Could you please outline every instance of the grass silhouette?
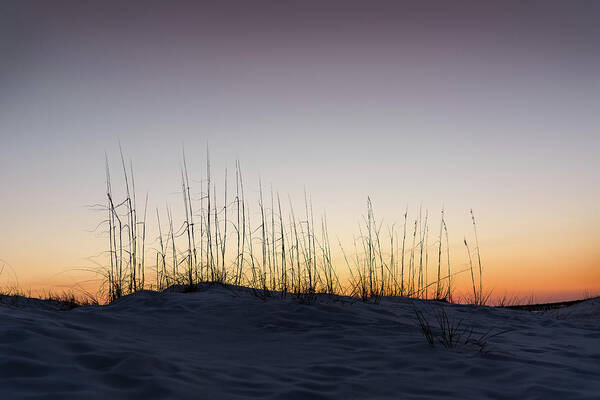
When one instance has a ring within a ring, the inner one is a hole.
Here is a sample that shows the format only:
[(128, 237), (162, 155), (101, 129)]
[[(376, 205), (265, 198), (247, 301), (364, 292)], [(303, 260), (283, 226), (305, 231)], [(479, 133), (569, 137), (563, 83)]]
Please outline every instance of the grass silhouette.
[[(162, 229), (160, 208), (155, 209), (158, 234), (155, 248), (148, 250), (146, 245), (148, 194), (142, 211), (138, 211), (133, 166), (118, 148), (124, 184), (122, 198), (115, 200), (108, 158), (106, 156), (106, 213), (108, 263), (103, 271), (105, 296), (108, 301), (148, 288), (159, 291), (173, 285), (195, 285), (208, 282), (246, 286), (267, 293), (276, 293), (306, 298), (317, 293), (348, 295), (367, 301), (387, 296), (396, 296), (453, 301), (454, 295), (453, 278), (468, 270), (452, 271), (448, 229), (443, 208), (440, 213), (439, 234), (435, 243), (429, 244), (430, 213), (420, 207), (417, 215), (411, 219), (405, 210), (401, 238), (394, 225), (384, 230), (382, 221), (376, 218), (372, 199), (367, 197), (366, 214), (359, 226), (359, 235), (354, 237), (354, 248), (351, 254), (338, 242), (348, 275), (348, 279), (340, 280), (340, 270), (334, 264), (326, 216), (316, 223), (311, 198), (305, 190), (302, 214), (297, 213), (290, 198), (287, 212), (283, 209), (280, 195), (270, 188), (266, 195), (261, 179), (258, 183), (257, 223), (252, 222), (253, 208), (246, 197), (242, 170), (239, 160), (235, 164), (234, 197), (229, 199), (229, 184), (226, 170), (221, 196), (217, 196), (217, 186), (211, 175), (210, 154), (206, 153), (206, 175), (200, 183), (200, 198), (193, 198), (186, 154), (182, 151), (181, 182), (180, 191), (184, 213), (183, 221), (175, 222), (170, 205), (165, 205), (167, 230)], [(478, 271), (478, 288), (471, 259), (470, 269), (473, 287), (472, 304), (484, 305), (487, 299), (483, 294), (482, 265), (474, 213), (469, 212), (474, 226)], [(430, 247), (437, 249), (437, 269), (430, 281), (429, 267)], [(154, 260), (154, 265), (147, 266), (147, 259)]]

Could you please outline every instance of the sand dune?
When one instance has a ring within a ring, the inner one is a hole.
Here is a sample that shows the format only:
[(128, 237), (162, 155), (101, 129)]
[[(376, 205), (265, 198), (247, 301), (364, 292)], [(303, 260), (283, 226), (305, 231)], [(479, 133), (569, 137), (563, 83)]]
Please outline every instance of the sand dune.
[[(108, 306), (78, 308), (71, 311), (56, 311), (53, 307), (23, 299), (15, 304), (0, 304), (0, 398), (96, 399), (165, 398), (200, 399), (432, 399), (599, 399), (600, 393), (600, 301), (592, 300), (555, 312), (545, 314), (511, 310), (450, 305), (397, 298), (384, 298), (377, 304), (367, 304), (346, 298), (321, 296), (314, 303), (304, 304), (296, 299), (267, 298), (263, 300), (240, 288), (204, 286), (197, 292), (140, 292), (121, 299)], [(473, 338), (487, 332), (510, 331), (489, 339), (483, 351), (475, 344), (461, 344), (450, 350), (437, 343), (432, 347), (426, 341), (416, 321), (414, 307), (431, 319), (442, 306), (452, 322), (463, 321), (462, 326), (473, 330)]]

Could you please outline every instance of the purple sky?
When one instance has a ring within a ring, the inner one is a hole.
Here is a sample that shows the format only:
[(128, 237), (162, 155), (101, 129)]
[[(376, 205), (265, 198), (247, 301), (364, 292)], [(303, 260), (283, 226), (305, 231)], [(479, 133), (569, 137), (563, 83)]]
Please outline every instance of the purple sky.
[[(103, 150), (116, 162), (118, 140), (134, 161), (141, 192), (149, 191), (154, 206), (172, 198), (177, 189), (181, 144), (187, 145), (193, 175), (199, 180), (203, 172), (205, 145), (209, 143), (217, 172), (239, 157), (251, 182), (260, 176), (283, 193), (300, 196), (305, 185), (341, 236), (355, 227), (370, 194), (381, 216), (397, 221), (406, 205), (437, 210), (445, 203), (460, 242), (469, 222), (465, 210), (473, 206), (482, 220), (482, 239), (498, 272), (507, 263), (537, 272), (554, 262), (557, 276), (568, 267), (577, 271), (582, 286), (592, 265), (598, 265), (599, 209), (600, 79), (600, 2), (591, 1), (438, 2), (324, 1), (96, 2), (3, 1), (0, 5), (0, 194), (0, 255), (24, 277), (38, 271), (41, 256), (48, 271), (54, 273), (85, 264), (84, 258), (103, 246), (87, 231), (99, 217), (83, 206), (103, 201)], [(494, 254), (515, 254), (509, 260)]]

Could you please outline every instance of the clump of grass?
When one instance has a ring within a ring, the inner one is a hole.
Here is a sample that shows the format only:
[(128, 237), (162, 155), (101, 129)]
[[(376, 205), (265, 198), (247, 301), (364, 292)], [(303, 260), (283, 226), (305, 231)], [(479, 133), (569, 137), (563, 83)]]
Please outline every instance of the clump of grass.
[[(124, 179), (126, 197), (120, 202), (115, 202), (113, 194), (108, 159), (106, 155), (106, 188), (108, 217), (106, 222), (108, 223), (108, 232), (110, 267), (106, 273), (107, 286), (107, 298), (111, 301), (127, 293), (132, 293), (138, 290), (143, 290), (145, 282), (145, 264), (146, 215), (148, 196), (146, 196), (146, 205), (144, 209), (144, 221), (138, 221), (136, 202), (135, 182), (133, 176), (133, 166), (130, 161), (130, 173), (128, 173), (122, 150), (120, 148), (120, 153)], [(138, 233), (140, 224), (142, 228), (142, 234)]]
[(428, 315), (413, 304), (417, 324), (428, 344), (433, 347), (440, 345), (447, 349), (452, 349), (461, 346), (469, 345), (473, 346), (480, 352), (484, 352), (488, 345), (489, 341), (493, 338), (511, 331), (511, 329), (507, 330), (500, 330), (495, 328), (491, 328), (484, 332), (477, 334), (474, 326), (466, 323), (464, 319), (455, 319), (449, 316), (444, 305), (431, 306)]
[(71, 291), (55, 292), (51, 291), (40, 293), (33, 295), (31, 291), (26, 292), (22, 291), (17, 288), (11, 288), (0, 291), (0, 303), (9, 305), (13, 307), (22, 307), (30, 305), (35, 305), (40, 306), (45, 309), (56, 311), (67, 311), (84, 306), (96, 306), (100, 304), (98, 298), (87, 292), (83, 292), (83, 295), (77, 295)]
[[(153, 257), (155, 265), (146, 271), (146, 251), (148, 194), (142, 214), (144, 220), (139, 220), (132, 163), (126, 168), (125, 158), (120, 148), (120, 158), (124, 182), (123, 199), (115, 200), (107, 156), (106, 163), (108, 246), (109, 261), (105, 272), (107, 300), (111, 301), (126, 294), (149, 287), (156, 290), (163, 290), (172, 285), (185, 285), (189, 287), (208, 282), (248, 286), (256, 290), (256, 295), (263, 298), (292, 295), (304, 302), (310, 302), (318, 293), (350, 295), (366, 301), (377, 301), (385, 296), (402, 296), (449, 301), (453, 299), (453, 275), (451, 270), (448, 228), (442, 208), (438, 240), (429, 244), (430, 211), (419, 207), (416, 218), (408, 218), (408, 207), (403, 215), (404, 222), (400, 236), (394, 224), (383, 230), (383, 221), (376, 218), (373, 203), (368, 196), (366, 214), (359, 226), (359, 235), (354, 240), (354, 254), (349, 257), (338, 239), (350, 277), (342, 285), (333, 258), (326, 215), (315, 216), (311, 199), (305, 190), (302, 216), (298, 217), (290, 198), (286, 211), (282, 205), (280, 195), (271, 188), (264, 192), (262, 180), (258, 180), (257, 214), (253, 214), (251, 204), (245, 196), (245, 182), (239, 160), (235, 165), (235, 196), (230, 200), (226, 169), (223, 188), (219, 192), (211, 174), (210, 158), (207, 149), (205, 178), (200, 181), (199, 197), (194, 197), (188, 159), (183, 151), (180, 190), (183, 208), (182, 221), (180, 225), (169, 204), (165, 205), (167, 229), (163, 229), (160, 209), (156, 208), (157, 233)], [(437, 251), (437, 273), (429, 273), (430, 251)], [(481, 260), (477, 246), (479, 264), (481, 289)], [(254, 216), (258, 216), (258, 223), (253, 223)]]
[(431, 313), (433, 316), (433, 322), (429, 322), (431, 317), (427, 317), (424, 312), (415, 307), (414, 312), (420, 327), (428, 343), (433, 347), (437, 342), (446, 348), (453, 348), (462, 343), (466, 344), (473, 332), (473, 328), (468, 328), (463, 325), (463, 319), (456, 320), (449, 318), (445, 306), (439, 306), (432, 309)]
[(40, 299), (51, 302), (56, 303), (61, 311), (66, 311), (74, 309), (79, 307), (86, 306), (96, 306), (100, 304), (98, 298), (86, 292), (83, 297), (77, 296), (72, 292), (65, 291), (60, 293), (53, 292), (49, 292), (39, 296)]

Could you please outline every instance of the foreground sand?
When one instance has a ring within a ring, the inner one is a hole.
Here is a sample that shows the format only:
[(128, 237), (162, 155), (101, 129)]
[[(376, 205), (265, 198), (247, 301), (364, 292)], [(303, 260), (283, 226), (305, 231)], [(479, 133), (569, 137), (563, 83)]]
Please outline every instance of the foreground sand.
[(270, 298), (263, 300), (240, 288), (212, 286), (191, 293), (171, 292), (160, 293), (140, 292), (103, 307), (83, 307), (70, 311), (55, 311), (50, 307), (27, 301), (0, 305), (0, 398), (97, 399), (153, 398), (226, 399), (262, 398), (275, 399), (600, 399), (600, 301), (596, 299), (546, 314), (469, 306), (443, 305), (451, 321), (463, 320), (462, 326), (475, 329), (472, 336), (477, 337), (486, 332), (510, 331), (490, 339), (483, 351), (472, 343), (448, 349), (438, 343), (433, 347), (428, 344), (416, 322), (414, 308), (421, 310), (434, 322), (433, 316), (439, 312), (439, 303), (415, 301), (399, 298), (383, 298), (379, 304), (366, 304), (339, 297), (321, 297), (311, 304), (303, 304), (296, 299)]

